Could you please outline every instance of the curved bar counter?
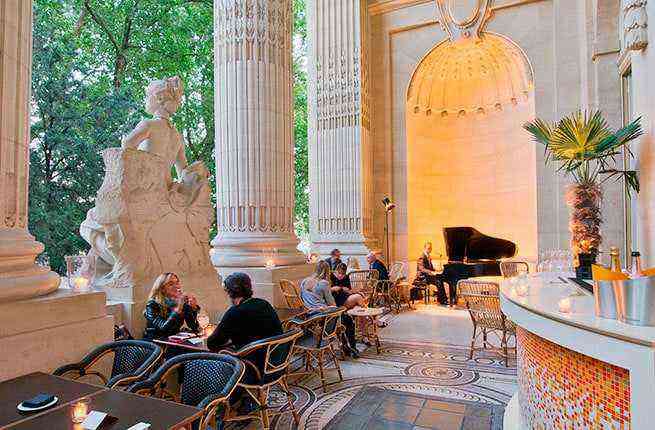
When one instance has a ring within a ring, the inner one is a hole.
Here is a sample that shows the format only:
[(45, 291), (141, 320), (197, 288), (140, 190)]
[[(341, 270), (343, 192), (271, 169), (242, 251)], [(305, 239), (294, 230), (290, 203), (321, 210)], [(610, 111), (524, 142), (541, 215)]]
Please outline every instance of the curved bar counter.
[[(558, 278), (541, 274), (530, 278), (530, 287), (527, 296), (519, 296), (509, 282), (502, 282), (500, 298), (502, 310), (517, 326), (517, 373), (519, 389), (507, 408), (505, 416), (505, 429), (563, 429), (568, 428), (601, 429), (655, 429), (655, 327), (637, 327), (595, 316), (593, 296), (573, 283), (565, 283)], [(559, 312), (559, 300), (569, 296), (572, 305), (570, 314)]]

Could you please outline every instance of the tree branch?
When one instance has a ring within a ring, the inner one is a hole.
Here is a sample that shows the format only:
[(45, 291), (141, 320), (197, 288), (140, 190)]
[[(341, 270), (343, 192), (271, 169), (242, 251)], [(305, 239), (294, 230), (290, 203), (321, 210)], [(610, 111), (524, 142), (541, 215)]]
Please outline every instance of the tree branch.
[(84, 0), (84, 5), (89, 14), (94, 22), (99, 26), (108, 37), (111, 43), (117, 51), (120, 51), (120, 47), (104, 20), (91, 9), (90, 0)]

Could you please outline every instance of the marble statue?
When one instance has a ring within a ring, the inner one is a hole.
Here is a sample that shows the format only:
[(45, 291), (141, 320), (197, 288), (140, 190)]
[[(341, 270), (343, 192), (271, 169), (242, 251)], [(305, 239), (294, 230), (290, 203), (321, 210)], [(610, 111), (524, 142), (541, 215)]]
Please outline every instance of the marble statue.
[[(179, 77), (153, 81), (146, 90), (146, 110), (154, 118), (142, 120), (123, 140), (120, 148), (111, 148), (102, 152), (106, 171), (103, 183), (97, 194), (95, 207), (90, 210), (80, 228), (81, 235), (91, 246), (90, 254), (97, 258), (97, 271), (94, 285), (105, 289), (111, 300), (111, 289), (130, 288), (135, 289), (127, 299), (134, 303), (145, 300), (145, 295), (155, 277), (164, 272), (177, 272), (188, 291), (221, 307), (225, 299), (222, 292), (218, 287), (218, 276), (209, 259), (209, 233), (214, 214), (210, 199), (211, 191), (208, 182), (209, 173), (202, 162), (187, 163), (184, 140), (170, 120), (181, 104), (183, 95), (183, 83)], [(172, 176), (173, 167), (177, 177), (175, 181)]]

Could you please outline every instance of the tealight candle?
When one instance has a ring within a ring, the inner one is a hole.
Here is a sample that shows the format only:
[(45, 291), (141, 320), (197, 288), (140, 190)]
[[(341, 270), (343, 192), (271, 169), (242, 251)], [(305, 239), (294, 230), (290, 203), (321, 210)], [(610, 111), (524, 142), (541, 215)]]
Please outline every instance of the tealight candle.
[(90, 399), (86, 398), (82, 398), (72, 406), (71, 417), (73, 423), (79, 424), (83, 422), (86, 418), (88, 416), (89, 410)]
[(267, 269), (271, 269), (275, 267), (275, 263), (274, 263), (273, 259), (268, 259), (266, 262), (266, 267)]
[(89, 282), (89, 280), (81, 276), (77, 276), (73, 278), (73, 285), (75, 290), (82, 291), (87, 289)]
[(559, 311), (563, 313), (570, 313), (571, 311), (572, 305), (571, 298), (567, 297), (562, 299), (558, 302)]
[(527, 295), (528, 293), (528, 289), (529, 289), (527, 284), (520, 283), (515, 287), (517, 295), (522, 297)]

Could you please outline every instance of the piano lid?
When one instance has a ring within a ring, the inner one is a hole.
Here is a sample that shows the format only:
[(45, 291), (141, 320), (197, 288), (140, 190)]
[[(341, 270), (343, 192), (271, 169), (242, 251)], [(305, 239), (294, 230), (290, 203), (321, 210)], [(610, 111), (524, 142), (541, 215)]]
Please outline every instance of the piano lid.
[(443, 229), (447, 255), (449, 261), (456, 261), (460, 262), (469, 261), (496, 260), (513, 257), (516, 253), (516, 244), (508, 240), (491, 237), (481, 233), (474, 228), (470, 227), (447, 227)]

